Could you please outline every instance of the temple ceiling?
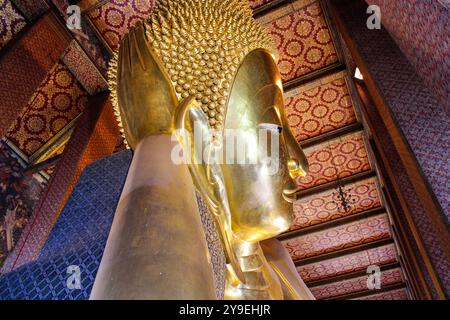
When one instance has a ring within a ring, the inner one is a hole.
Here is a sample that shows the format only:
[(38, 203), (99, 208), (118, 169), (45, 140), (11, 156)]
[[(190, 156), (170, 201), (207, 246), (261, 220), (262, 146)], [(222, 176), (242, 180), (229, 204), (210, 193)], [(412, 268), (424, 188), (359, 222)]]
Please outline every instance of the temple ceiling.
[[(324, 2), (313, 0), (284, 1), (250, 0), (256, 18), (272, 36), (279, 51), (279, 67), (285, 87), (286, 112), (293, 132), (302, 146), (310, 164), (308, 176), (298, 179), (297, 199), (294, 204), (295, 221), (290, 230), (279, 237), (289, 252), (302, 278), (318, 299), (407, 299), (408, 295), (389, 216), (389, 210), (382, 196), (382, 181), (378, 178), (376, 164), (371, 153), (368, 138), (359, 112), (358, 101), (352, 89), (351, 70), (347, 69), (338, 37), (330, 21)], [(106, 63), (112, 51), (116, 49), (121, 38), (134, 23), (150, 14), (155, 1), (123, 0), (97, 1), (92, 0), (79, 2), (83, 12), (83, 31), (72, 33), (72, 40), (7, 131), (6, 136), (26, 157), (32, 157), (51, 142), (62, 141), (55, 138), (70, 129), (69, 125), (84, 111), (88, 97), (106, 89)], [(0, 11), (8, 13), (8, 26), (0, 36), (0, 51), (9, 42), (35, 12), (21, 1), (0, 1)], [(366, 268), (372, 265), (381, 267), (382, 292), (369, 290), (366, 283), (367, 279)], [(351, 202), (348, 208), (342, 208), (338, 186), (342, 186)], [(57, 0), (52, 3), (60, 12), (64, 12), (68, 2)], [(62, 153), (65, 145), (58, 145), (52, 156)], [(125, 146), (118, 136), (116, 152)], [(51, 176), (54, 167), (48, 167), (46, 172)], [(41, 4), (34, 7), (41, 11)]]

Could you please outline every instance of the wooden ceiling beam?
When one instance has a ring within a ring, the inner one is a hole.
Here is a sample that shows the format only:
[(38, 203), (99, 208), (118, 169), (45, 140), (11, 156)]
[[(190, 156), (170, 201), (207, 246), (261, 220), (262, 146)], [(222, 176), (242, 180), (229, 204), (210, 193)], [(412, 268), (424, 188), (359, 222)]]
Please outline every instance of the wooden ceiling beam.
[[(306, 189), (302, 190), (296, 192), (296, 198), (297, 200), (301, 198), (326, 191), (332, 189), (336, 187), (336, 180), (320, 185)], [(375, 170), (370, 170), (362, 172), (340, 179), (341, 184), (345, 186), (345, 185), (370, 178), (377, 177)]]
[(347, 300), (359, 298), (373, 295), (392, 291), (400, 289), (406, 288), (406, 284), (402, 282), (402, 283), (393, 284), (389, 285), (383, 286), (378, 290), (368, 290), (360, 292), (353, 293), (339, 296), (331, 297), (324, 300)]
[(278, 236), (278, 240), (285, 240), (294, 238), (315, 232), (321, 231), (339, 226), (359, 220), (365, 219), (379, 214), (386, 213), (386, 209), (383, 207), (377, 207), (379, 208), (374, 208), (357, 213), (346, 216), (336, 219), (322, 223), (284, 233)]
[(340, 72), (346, 70), (346, 66), (345, 63), (339, 61), (320, 69), (311, 72), (294, 79), (283, 82), (283, 87), (285, 92), (298, 87), (314, 81), (321, 78)]
[(337, 138), (347, 134), (352, 133), (359, 131), (362, 131), (364, 128), (362, 124), (363, 123), (357, 122), (331, 131), (299, 142), (302, 148), (305, 149), (318, 144)]
[(342, 256), (371, 249), (381, 247), (390, 244), (394, 243), (393, 239), (390, 237), (388, 238), (382, 239), (355, 246), (338, 250), (331, 252), (318, 255), (294, 261), (295, 266), (301, 266), (322, 261)]
[[(335, 276), (317, 280), (309, 282), (305, 282), (305, 283), (308, 287), (309, 288), (320, 286), (328, 284), (342, 281), (360, 277), (368, 275), (367, 270), (359, 270), (361, 271), (357, 271), (343, 274)], [(383, 265), (379, 266), (381, 272), (398, 268), (400, 268), (400, 263), (398, 262), (392, 262), (394, 263), (390, 263)]]
[(262, 5), (253, 10), (253, 15), (255, 19), (262, 16), (275, 9), (280, 7), (294, 2), (294, 0), (275, 0), (268, 3)]

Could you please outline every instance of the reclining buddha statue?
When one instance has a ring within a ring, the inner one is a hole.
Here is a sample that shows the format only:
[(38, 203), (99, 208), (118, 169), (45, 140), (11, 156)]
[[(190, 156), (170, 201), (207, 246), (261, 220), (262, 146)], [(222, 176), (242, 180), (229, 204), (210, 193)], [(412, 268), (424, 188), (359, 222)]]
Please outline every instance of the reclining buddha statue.
[[(298, 274), (286, 250), (274, 237), (289, 229), (293, 219), (292, 204), (296, 188), (295, 179), (307, 173), (308, 163), (290, 129), (285, 115), (282, 82), (276, 63), (276, 52), (270, 38), (252, 16), (252, 12), (246, 0), (158, 0), (150, 17), (145, 21), (137, 23), (123, 39), (111, 62), (110, 73), (111, 96), (122, 132), (134, 155), (90, 299), (250, 299), (314, 299)], [(222, 293), (217, 292), (211, 262), (195, 200), (196, 189), (206, 204), (218, 234), (226, 261), (225, 286)], [(174, 161), (180, 150), (184, 161)]]

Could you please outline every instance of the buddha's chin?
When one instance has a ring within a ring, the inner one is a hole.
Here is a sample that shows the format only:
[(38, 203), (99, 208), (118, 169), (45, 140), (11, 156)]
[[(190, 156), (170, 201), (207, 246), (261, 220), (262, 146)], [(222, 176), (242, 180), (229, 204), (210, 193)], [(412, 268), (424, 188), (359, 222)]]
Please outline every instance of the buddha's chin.
[(291, 226), (293, 219), (292, 213), (285, 215), (281, 215), (275, 218), (272, 216), (263, 223), (256, 226), (248, 226), (242, 225), (237, 228), (233, 228), (233, 233), (239, 240), (249, 242), (257, 242), (269, 239), (277, 236), (284, 232), (289, 230)]

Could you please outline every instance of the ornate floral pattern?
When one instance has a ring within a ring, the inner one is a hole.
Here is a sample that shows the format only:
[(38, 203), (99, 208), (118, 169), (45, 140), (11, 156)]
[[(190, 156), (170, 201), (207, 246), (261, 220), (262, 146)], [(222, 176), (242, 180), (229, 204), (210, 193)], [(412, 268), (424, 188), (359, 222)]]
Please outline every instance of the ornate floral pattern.
[(27, 24), (24, 18), (11, 4), (10, 0), (0, 0), (0, 50)]
[[(310, 288), (311, 291), (316, 298), (317, 299), (326, 299), (358, 292), (363, 292), (369, 290), (367, 284), (368, 276), (359, 277), (319, 286)], [(397, 269), (383, 271), (381, 274), (381, 286), (399, 283), (403, 282), (402, 281), (402, 276), (401, 271), (398, 267)]]
[(30, 100), (23, 114), (19, 117), (8, 131), (7, 137), (26, 154), (29, 156), (35, 152), (53, 136), (63, 128), (72, 120), (83, 111), (87, 100), (87, 94), (66, 66), (60, 60), (49, 73), (46, 78)]
[(117, 48), (119, 42), (122, 37), (137, 21), (142, 20), (150, 15), (154, 5), (154, 0), (147, 1), (143, 0), (111, 0), (103, 6), (96, 8), (88, 13), (89, 17), (107, 43), (113, 50)]
[(294, 210), (295, 218), (291, 230), (295, 230), (344, 217), (363, 211), (381, 206), (381, 201), (379, 195), (375, 178), (370, 178), (345, 186), (350, 196), (355, 202), (351, 204), (351, 208), (347, 211), (338, 209), (338, 200), (335, 195), (335, 189), (329, 190), (316, 194), (311, 195), (299, 200), (294, 203)]
[(286, 112), (290, 126), (298, 141), (301, 141), (343, 127), (352, 123), (356, 122), (356, 117), (352, 102), (347, 85), (344, 72), (336, 75), (329, 76), (309, 84), (286, 92)]
[(283, 243), (294, 261), (301, 259), (318, 255), (378, 240), (390, 237), (389, 223), (386, 214), (383, 214), (372, 217), (363, 219), (332, 228), (304, 235), (288, 240), (284, 240)]
[(309, 163), (309, 168), (308, 175), (297, 179), (297, 183), (300, 189), (305, 189), (329, 182), (368, 170), (371, 168), (362, 132), (357, 132), (334, 139), (306, 149), (304, 151)]
[(291, 80), (320, 69), (333, 63), (338, 61), (337, 55), (325, 17), (319, 2), (308, 0), (298, 0), (290, 5), (285, 6), (258, 19), (258, 21), (264, 25), (269, 33), (273, 38), (280, 54), (280, 58), (278, 64), (283, 81)]
[(326, 260), (297, 267), (299, 274), (306, 283), (313, 281), (329, 278), (348, 273), (364, 270), (371, 265), (376, 265), (380, 266), (397, 261), (396, 249), (394, 244), (383, 246), (355, 253)]

